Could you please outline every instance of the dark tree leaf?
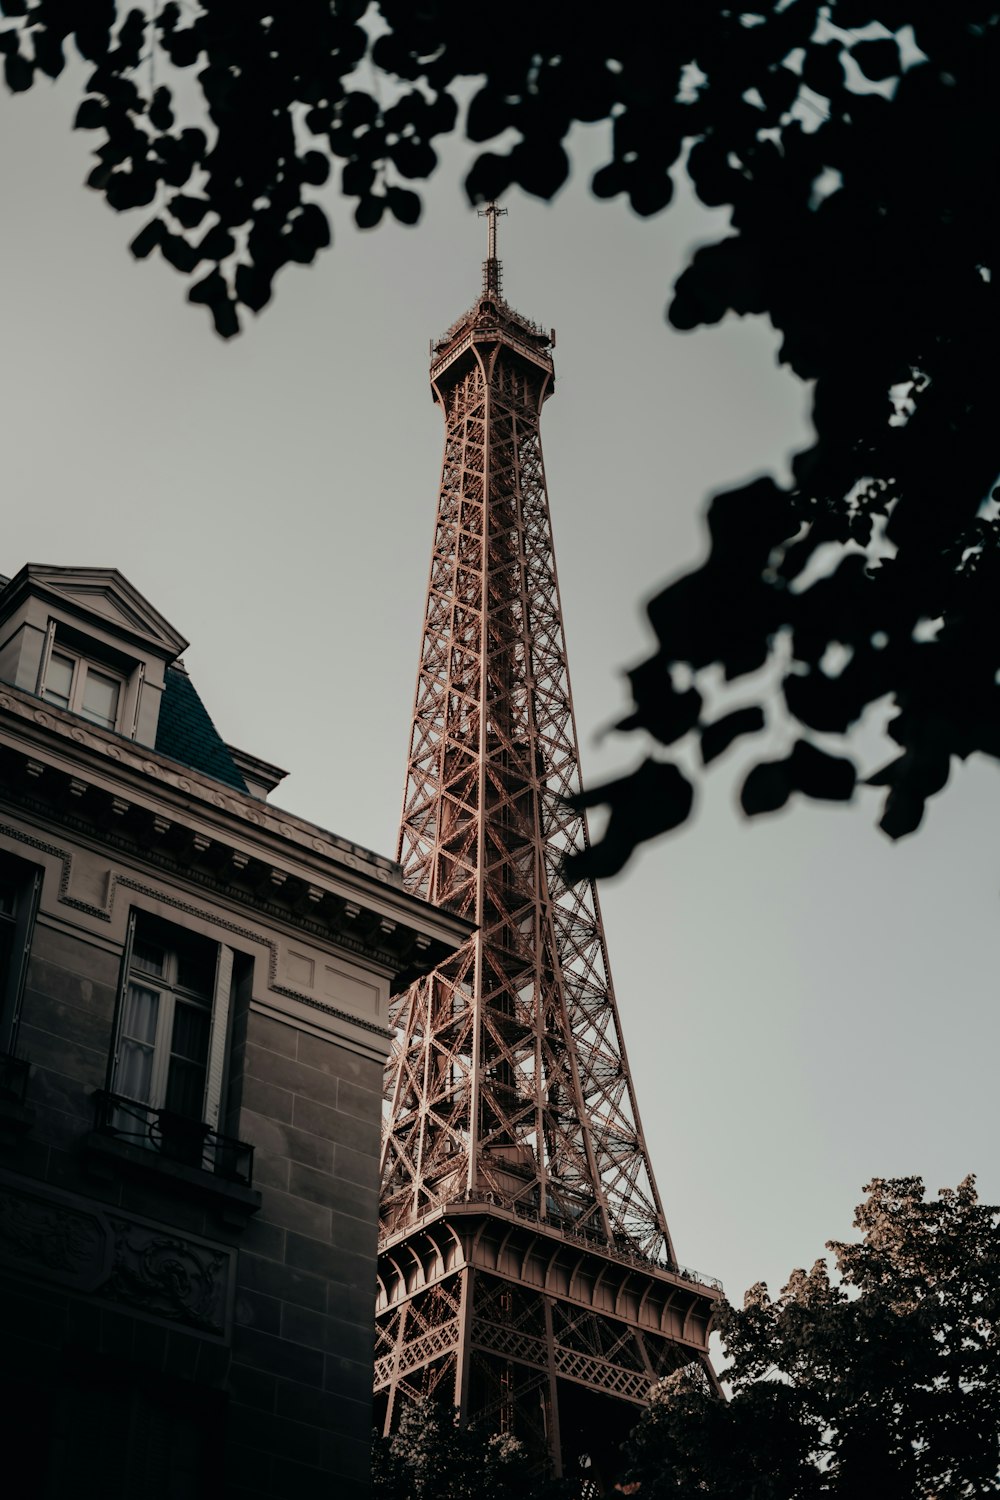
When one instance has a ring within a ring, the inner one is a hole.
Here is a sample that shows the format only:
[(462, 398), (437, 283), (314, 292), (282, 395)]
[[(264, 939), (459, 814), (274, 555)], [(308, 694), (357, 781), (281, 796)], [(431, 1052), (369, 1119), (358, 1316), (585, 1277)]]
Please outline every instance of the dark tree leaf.
[(730, 201), (733, 173), (724, 147), (717, 141), (703, 140), (692, 146), (688, 160), (688, 171), (701, 201), (709, 207), (719, 206)]
[(403, 176), (412, 179), (423, 179), (430, 176), (437, 164), (437, 154), (429, 144), (406, 137), (390, 148), (389, 154), (394, 165)]
[(126, 210), (146, 205), (152, 202), (156, 193), (156, 176), (147, 164), (143, 163), (129, 171), (123, 170), (114, 171), (108, 180), (105, 190), (109, 204), (118, 211)]
[(154, 128), (160, 131), (168, 131), (174, 123), (174, 115), (171, 106), (171, 92), (166, 86), (160, 86), (154, 92), (149, 110), (149, 119)]
[(107, 118), (106, 106), (101, 100), (94, 98), (85, 98), (79, 106), (74, 121), (74, 129), (93, 129), (100, 128), (105, 125)]
[(65, 65), (65, 57), (63, 47), (63, 38), (52, 27), (44, 29), (36, 29), (33, 33), (34, 60), (39, 69), (51, 78), (55, 79), (61, 74)]
[(346, 196), (363, 198), (368, 196), (375, 181), (376, 174), (374, 165), (369, 161), (354, 160), (345, 164), (342, 173), (342, 183), (343, 191)]
[(788, 763), (793, 787), (811, 798), (824, 800), (847, 801), (853, 796), (856, 779), (856, 769), (849, 759), (828, 754), (808, 741), (800, 739), (795, 743)]
[(193, 284), (188, 290), (188, 300), (192, 303), (211, 306), (228, 298), (228, 288), (224, 278), (218, 270), (214, 269), (199, 281)]
[(138, 259), (146, 258), (156, 246), (160, 244), (164, 233), (164, 226), (158, 218), (154, 218), (139, 232), (131, 242), (129, 247), (133, 255)]
[(412, 225), (418, 222), (421, 211), (421, 202), (419, 197), (416, 193), (396, 187), (389, 187), (387, 191), (387, 200), (389, 208), (398, 221), (407, 225)]
[(317, 204), (306, 204), (291, 222), (292, 259), (310, 261), (319, 249), (324, 248), (331, 243), (331, 234), (328, 220), (322, 209)]
[(850, 54), (867, 78), (877, 83), (898, 76), (901, 70), (901, 63), (898, 45), (894, 39), (886, 38), (873, 40), (862, 40), (854, 43), (850, 49)]
[(762, 709), (756, 705), (733, 711), (701, 730), (701, 755), (703, 764), (707, 765), (728, 749), (735, 739), (744, 734), (757, 732), (765, 728), (765, 717)]
[(161, 253), (166, 260), (179, 271), (186, 273), (193, 271), (200, 262), (200, 255), (183, 237), (164, 230), (160, 240)]
[(673, 182), (668, 172), (653, 171), (644, 175), (632, 174), (629, 190), (629, 199), (633, 211), (644, 218), (662, 211), (670, 202), (673, 194)]
[(229, 338), (239, 332), (239, 323), (235, 305), (223, 276), (218, 270), (214, 270), (201, 280), (190, 287), (187, 299), (193, 303), (205, 305), (210, 309), (216, 330), (223, 338)]
[(565, 181), (569, 171), (569, 160), (563, 147), (556, 141), (536, 141), (531, 149), (519, 145), (511, 152), (511, 164), (515, 179), (527, 193), (545, 199), (551, 198)]
[(387, 206), (386, 197), (370, 194), (361, 199), (355, 210), (355, 220), (359, 228), (366, 229), (375, 228), (380, 222)]
[(914, 832), (919, 826), (922, 820), (925, 808), (925, 799), (912, 789), (906, 786), (892, 788), (887, 798), (884, 810), (879, 826), (889, 837), (895, 840)]
[(610, 805), (610, 816), (604, 837), (588, 851), (569, 857), (566, 862), (567, 879), (598, 878), (614, 874), (621, 869), (638, 842), (666, 832), (682, 824), (690, 814), (693, 803), (694, 790), (675, 764), (646, 760), (634, 773), (624, 778), (587, 791), (570, 802), (579, 809), (600, 803)]
[(188, 195), (176, 194), (169, 200), (168, 206), (170, 211), (186, 230), (195, 228), (200, 224), (210, 207), (210, 201), (206, 198), (200, 198)]
[(300, 172), (302, 180), (316, 186), (321, 186), (327, 182), (330, 172), (330, 159), (321, 151), (306, 151), (300, 161)]
[(34, 66), (31, 61), (19, 54), (8, 54), (4, 62), (4, 73), (7, 86), (11, 92), (20, 92), (25, 91), (31, 87), (33, 82)]
[(511, 157), (486, 152), (478, 156), (465, 180), (465, 190), (470, 202), (484, 202), (501, 197), (515, 178)]
[(220, 261), (232, 254), (235, 248), (235, 240), (231, 233), (219, 224), (209, 229), (198, 244), (197, 249), (199, 259), (205, 260)]
[(469, 104), (466, 126), (469, 141), (483, 142), (501, 134), (513, 122), (511, 108), (499, 89), (486, 85), (475, 94)]
[(645, 729), (663, 744), (671, 744), (688, 732), (697, 722), (702, 704), (701, 694), (693, 687), (681, 692), (673, 687), (668, 664), (661, 653), (627, 673), (637, 707), (635, 711), (617, 724), (619, 730)]
[(763, 762), (753, 767), (745, 778), (740, 795), (740, 801), (744, 812), (749, 816), (773, 812), (784, 806), (793, 789), (790, 759), (781, 761)]
[(240, 333), (240, 325), (236, 305), (232, 298), (227, 297), (216, 301), (211, 304), (211, 311), (216, 332), (223, 338), (228, 339)]
[(235, 280), (236, 293), (239, 301), (255, 312), (260, 311), (269, 301), (271, 294), (271, 278), (258, 267), (239, 263), (236, 269)]
[(813, 43), (806, 48), (802, 69), (802, 81), (815, 92), (832, 100), (843, 90), (845, 79), (842, 57), (842, 45), (838, 40), (825, 43)]
[(622, 164), (616, 161), (608, 164), (594, 173), (591, 182), (591, 190), (597, 198), (611, 198), (626, 190), (628, 178), (627, 171)]

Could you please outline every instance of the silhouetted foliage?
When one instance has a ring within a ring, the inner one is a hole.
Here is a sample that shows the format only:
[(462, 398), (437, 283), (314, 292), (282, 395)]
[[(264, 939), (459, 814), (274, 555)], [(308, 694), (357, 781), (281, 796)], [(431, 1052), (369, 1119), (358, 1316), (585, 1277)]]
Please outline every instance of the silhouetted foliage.
[(873, 1180), (854, 1223), (863, 1233), (860, 1243), (828, 1243), (837, 1268), (832, 1277), (825, 1259), (794, 1273), (779, 1298), (772, 1301), (763, 1283), (749, 1289), (741, 1311), (723, 1303), (718, 1325), (731, 1366), (723, 1373), (733, 1390), (729, 1402), (720, 1401), (693, 1366), (663, 1380), (629, 1441), (626, 1492), (647, 1500), (689, 1496), (704, 1500), (811, 1500), (819, 1495), (903, 1500), (1000, 1494), (1000, 1243), (997, 1209), (979, 1204), (972, 1178), (926, 1202), (921, 1178)]
[(376, 1434), (373, 1443), (373, 1500), (561, 1500), (570, 1500), (571, 1490), (534, 1472), (524, 1448), (516, 1439), (487, 1434), (481, 1427), (460, 1428), (456, 1410), (442, 1408), (427, 1398), (404, 1408), (397, 1433), (386, 1439)]
[[(458, 0), (300, 0), (293, 6), (225, 0), (127, 10), (110, 0), (2, 0), (4, 72), (11, 90), (29, 89), (37, 71), (56, 78), (69, 40), (94, 67), (75, 124), (102, 133), (90, 182), (116, 210), (156, 204), (131, 246), (138, 257), (155, 251), (193, 281), (188, 297), (207, 305), (222, 336), (239, 330), (238, 308), (262, 309), (284, 264), (311, 261), (330, 241), (329, 221), (311, 194), (336, 166), (359, 225), (418, 221), (421, 200), (406, 184), (433, 173), (436, 139), (455, 128), (462, 84), (475, 88), (463, 124), (469, 141), (484, 144), (465, 181), (473, 201), (499, 195), (513, 183), (542, 198), (554, 196), (570, 169), (563, 142), (574, 121), (612, 121), (610, 159), (592, 178), (597, 197), (623, 196), (643, 216), (669, 205), (675, 171), (686, 170), (704, 204), (731, 207), (731, 233), (698, 251), (676, 283), (668, 317), (679, 330), (717, 323), (730, 313), (767, 316), (783, 336), (779, 358), (813, 387), (814, 444), (796, 458), (790, 488), (765, 478), (713, 497), (708, 514), (711, 548), (704, 566), (663, 590), (648, 607), (660, 649), (630, 676), (635, 708), (620, 725), (666, 746), (698, 740), (707, 765), (736, 737), (768, 731), (798, 740), (790, 755), (752, 768), (740, 798), (749, 815), (782, 807), (791, 795), (848, 801), (856, 783), (853, 763), (814, 744), (814, 735), (848, 735), (872, 704), (891, 695), (897, 756), (867, 782), (888, 788), (881, 826), (894, 839), (918, 827), (926, 799), (946, 784), (952, 756), (1000, 755), (1000, 646), (995, 625), (1000, 568), (1000, 533), (989, 491), (997, 479), (996, 240), (998, 13), (997, 0), (760, 0), (745, 10), (710, 0), (667, 8), (626, 0), (581, 21), (578, 6), (510, 1), (490, 23)], [(575, 874), (617, 870), (640, 841), (684, 821), (693, 799), (683, 774), (655, 760), (587, 796), (611, 807), (607, 836), (572, 867)], [(780, 693), (746, 680), (768, 665)], [(726, 703), (719, 678), (755, 701)]]

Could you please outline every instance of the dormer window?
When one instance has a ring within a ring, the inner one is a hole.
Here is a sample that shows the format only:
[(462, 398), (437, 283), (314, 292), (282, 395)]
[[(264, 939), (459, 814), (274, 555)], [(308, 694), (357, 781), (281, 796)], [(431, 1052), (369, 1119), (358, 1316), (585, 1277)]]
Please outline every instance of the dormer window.
[(43, 695), (47, 701), (76, 714), (106, 729), (114, 730), (120, 728), (120, 714), (124, 695), (125, 681), (123, 677), (78, 655), (70, 653), (60, 647), (52, 650), (45, 673)]
[[(166, 691), (167, 675), (187, 643), (141, 594), (115, 569), (53, 567), (28, 563), (0, 591), (0, 680), (102, 728), (154, 749), (158, 745), (161, 704)], [(243, 787), (227, 758), (233, 784)]]

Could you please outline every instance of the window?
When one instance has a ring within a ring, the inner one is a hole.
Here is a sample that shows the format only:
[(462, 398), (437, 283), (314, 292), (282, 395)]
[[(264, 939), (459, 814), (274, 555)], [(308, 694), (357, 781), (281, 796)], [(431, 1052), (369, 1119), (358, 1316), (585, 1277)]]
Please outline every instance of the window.
[[(135, 1120), (158, 1120), (155, 1132), (143, 1143), (157, 1146), (165, 1115), (169, 1120), (196, 1122), (215, 1130), (218, 1124), (234, 955), (230, 949), (144, 912), (133, 913), (124, 970), (116, 1053), (112, 1069), (112, 1093), (146, 1108), (132, 1114)], [(115, 1126), (124, 1130), (120, 1117)]]
[(47, 701), (75, 713), (104, 728), (114, 729), (118, 726), (125, 685), (123, 678), (104, 666), (99, 666), (83, 657), (69, 652), (60, 645), (50, 653), (44, 676), (43, 695)]
[(0, 853), (0, 1052), (10, 1053), (14, 1051), (22, 995), (26, 976), (30, 941), (41, 885), (41, 871), (9, 855)]

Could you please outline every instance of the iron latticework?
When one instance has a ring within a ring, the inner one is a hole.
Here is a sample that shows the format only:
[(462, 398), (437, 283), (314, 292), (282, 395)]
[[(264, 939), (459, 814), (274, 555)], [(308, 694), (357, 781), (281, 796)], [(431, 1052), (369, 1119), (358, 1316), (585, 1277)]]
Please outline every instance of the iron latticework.
[(396, 1425), (398, 1401), (434, 1392), (552, 1457), (558, 1472), (586, 1453), (599, 1486), (599, 1431), (611, 1445), (628, 1429), (656, 1378), (704, 1354), (715, 1285), (678, 1267), (640, 1126), (611, 981), (596, 890), (588, 881), (570, 886), (562, 875), (563, 858), (587, 844), (586, 820), (567, 801), (580, 788), (579, 763), (539, 432), (540, 409), (553, 388), (552, 335), (516, 313), (502, 298), (493, 204), (481, 298), (432, 349), (431, 385), (446, 420), (445, 446), (398, 851), (409, 889), (470, 918), (477, 931), (446, 965), (414, 984), (399, 1003), (387, 1084), (381, 1211), (381, 1259), (376, 1388), (385, 1398), (384, 1428)]

